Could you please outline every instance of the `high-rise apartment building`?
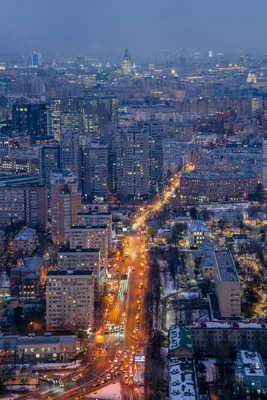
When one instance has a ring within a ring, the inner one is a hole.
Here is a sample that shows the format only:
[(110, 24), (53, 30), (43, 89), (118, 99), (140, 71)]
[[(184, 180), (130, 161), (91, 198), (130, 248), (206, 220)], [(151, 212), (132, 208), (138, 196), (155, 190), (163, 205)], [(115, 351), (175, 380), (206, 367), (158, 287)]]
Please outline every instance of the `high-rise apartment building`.
[(83, 117), (81, 113), (69, 112), (62, 112), (60, 116), (60, 124), (61, 132), (63, 128), (72, 130), (71, 131), (79, 134), (83, 134)]
[(0, 136), (0, 159), (5, 159), (9, 157), (10, 149), (10, 138), (7, 136)]
[(48, 111), (48, 106), (45, 104), (22, 104), (18, 105), (13, 105), (12, 112), (12, 130), (18, 133), (24, 133), (30, 136), (31, 144), (34, 144), (37, 139), (41, 137), (49, 136)]
[(267, 189), (267, 138), (265, 138), (263, 139), (262, 154), (262, 181), (263, 189)]
[[(77, 128), (82, 125), (82, 129), (81, 133), (89, 137), (93, 140), (99, 140), (99, 129), (108, 123), (117, 123), (118, 116), (117, 115), (117, 98), (110, 96), (111, 97), (105, 96), (102, 97), (72, 97), (60, 99), (52, 99), (50, 106), (50, 116), (52, 133), (55, 140), (60, 140), (61, 126), (75, 127)], [(70, 115), (65, 115), (66, 113)]]
[(108, 147), (108, 184), (109, 190), (114, 192), (116, 187), (116, 147), (115, 138), (118, 127), (118, 125), (116, 124), (109, 123), (104, 126), (101, 130), (100, 139), (100, 144), (103, 145), (107, 145)]
[(100, 264), (100, 250), (95, 248), (84, 248), (79, 247), (75, 248), (63, 248), (59, 249), (58, 254), (58, 261), (57, 270), (64, 271), (72, 270), (75, 271), (88, 271), (92, 272), (94, 280), (95, 294), (95, 299), (99, 298), (99, 286)]
[(54, 142), (47, 145), (43, 145), (40, 149), (39, 151), (40, 171), (40, 182), (45, 185), (46, 185), (49, 190), (51, 189), (51, 175), (52, 171), (60, 170), (61, 166), (60, 153), (60, 147), (58, 143)]
[(46, 327), (48, 331), (59, 330), (71, 330), (76, 331), (80, 329), (86, 329), (94, 324), (94, 280), (92, 272), (88, 271), (77, 271), (70, 270), (66, 271), (52, 271), (48, 272), (46, 280)]
[(137, 197), (147, 197), (163, 183), (163, 131), (162, 124), (157, 121), (148, 121), (133, 124), (127, 127), (118, 127), (115, 137), (116, 155), (116, 191), (120, 196)]
[(88, 144), (80, 145), (79, 158), (79, 186), (82, 192), (83, 198), (86, 200), (92, 200), (97, 197), (102, 197), (107, 199), (108, 195), (108, 149), (106, 145)]
[(214, 251), (213, 255), (213, 259), (215, 270), (215, 275), (214, 280), (220, 311), (221, 316), (225, 318), (241, 317), (241, 289), (240, 282), (233, 258), (230, 252), (226, 251)]
[(77, 220), (77, 225), (88, 226), (103, 225), (107, 225), (108, 229), (108, 245), (110, 252), (112, 248), (112, 216), (111, 212), (96, 211), (86, 212), (83, 211), (78, 213)]
[(71, 172), (78, 176), (79, 170), (79, 134), (68, 128), (62, 127), (61, 130), (61, 137), (60, 141), (61, 151), (61, 158), (62, 168), (64, 171)]
[(76, 248), (81, 247), (84, 249), (99, 249), (100, 253), (100, 266), (107, 268), (108, 262), (108, 253), (109, 235), (109, 231), (107, 225), (91, 226), (86, 226), (78, 225), (76, 226), (72, 226), (69, 230), (68, 236), (69, 242), (71, 248)]
[(76, 225), (77, 221), (77, 214), (80, 210), (81, 206), (81, 194), (78, 189), (78, 182), (76, 177), (71, 173), (58, 171), (52, 173), (51, 182), (51, 197), (52, 205), (51, 209), (52, 215), (52, 223), (51, 227), (52, 233), (52, 239), (56, 244), (65, 243), (67, 235), (71, 226)]
[(47, 222), (47, 213), (48, 209), (47, 202), (47, 190), (45, 186), (26, 185), (24, 186), (0, 186), (0, 227), (2, 228), (9, 225), (13, 222), (24, 222), (27, 226), (34, 227), (39, 226), (41, 230), (45, 230)]
[(118, 195), (132, 197), (144, 197), (148, 196), (150, 191), (149, 182), (149, 137), (148, 132), (143, 130), (141, 126), (136, 123), (126, 128), (119, 128), (116, 134), (116, 190)]
[(152, 121), (146, 121), (143, 125), (143, 129), (148, 131), (149, 139), (149, 177), (152, 187), (162, 186), (163, 182), (164, 169), (163, 162), (163, 146), (164, 140), (163, 125), (159, 121), (155, 121), (151, 120)]

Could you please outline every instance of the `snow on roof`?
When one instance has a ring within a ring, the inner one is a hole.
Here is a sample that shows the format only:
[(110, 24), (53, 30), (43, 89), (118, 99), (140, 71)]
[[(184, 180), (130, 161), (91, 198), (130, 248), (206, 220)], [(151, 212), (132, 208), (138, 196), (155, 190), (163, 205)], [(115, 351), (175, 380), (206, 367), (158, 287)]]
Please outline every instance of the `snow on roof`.
[(31, 228), (26, 228), (21, 230), (20, 230), (18, 234), (15, 236), (14, 241), (24, 241), (32, 239), (33, 236), (36, 235), (36, 230)]
[(105, 387), (100, 389), (95, 392), (90, 394), (91, 395), (86, 396), (86, 398), (94, 399), (98, 399), (111, 400), (115, 399), (118, 400), (122, 400), (122, 390), (121, 386), (119, 382), (116, 382), (118, 383), (108, 385)]
[(247, 376), (262, 376), (262, 378), (265, 374), (265, 370), (261, 359), (259, 354), (255, 351), (241, 350), (238, 354), (238, 360), (242, 365), (244, 369), (244, 374)]
[(200, 220), (195, 220), (188, 224), (188, 228), (189, 232), (209, 232), (209, 229), (206, 223)]
[(205, 321), (200, 322), (193, 322), (190, 326), (192, 329), (196, 328), (217, 329), (229, 329), (233, 328), (238, 329), (267, 329), (267, 324), (262, 322), (248, 322), (228, 321)]
[(195, 380), (194, 367), (193, 360), (188, 358), (171, 358), (169, 366), (169, 400), (193, 400), (197, 399)]

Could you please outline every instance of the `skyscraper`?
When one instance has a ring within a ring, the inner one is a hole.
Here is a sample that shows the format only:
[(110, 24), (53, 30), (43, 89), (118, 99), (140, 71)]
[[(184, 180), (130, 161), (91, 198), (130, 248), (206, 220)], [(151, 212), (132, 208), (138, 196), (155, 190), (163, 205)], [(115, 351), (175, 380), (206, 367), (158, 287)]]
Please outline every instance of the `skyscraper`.
[(162, 124), (157, 121), (149, 121), (147, 122), (135, 123), (127, 127), (118, 127), (115, 135), (116, 151), (116, 191), (120, 196), (137, 197), (147, 197), (163, 183), (163, 131)]
[[(52, 99), (50, 106), (50, 116), (52, 133), (55, 140), (60, 140), (60, 132), (62, 126), (76, 127), (78, 130), (81, 125), (81, 133), (97, 141), (99, 140), (99, 129), (108, 123), (117, 123), (118, 116), (117, 115), (117, 98), (112, 96), (103, 96), (101, 97), (72, 97), (61, 99)], [(64, 115), (65, 113), (70, 115)]]
[(149, 184), (149, 137), (148, 132), (143, 129), (141, 125), (135, 123), (128, 127), (119, 128), (116, 134), (116, 163), (117, 167), (116, 176), (116, 190), (119, 196), (138, 197), (144, 197), (148, 196), (150, 191)]
[(79, 134), (68, 128), (62, 127), (61, 130), (61, 141), (60, 139), (61, 155), (62, 169), (68, 172), (73, 172), (78, 177), (79, 167)]
[(31, 56), (31, 66), (33, 67), (37, 67), (42, 64), (41, 54), (38, 52), (34, 51)]
[(131, 66), (132, 68), (131, 58), (127, 48), (126, 47), (124, 55), (122, 59), (122, 69), (124, 74), (127, 75), (131, 73)]
[(82, 192), (82, 194), (85, 200), (91, 200), (97, 197), (103, 197), (106, 199), (108, 196), (108, 150), (107, 146), (88, 143), (80, 146), (79, 157), (79, 186)]
[(40, 149), (39, 151), (40, 169), (40, 182), (45, 185), (49, 190), (50, 192), (51, 186), (51, 175), (52, 171), (59, 170), (61, 166), (60, 157), (60, 148), (59, 143), (55, 142), (47, 145), (43, 145)]
[(46, 104), (21, 104), (19, 105), (13, 105), (12, 112), (12, 130), (18, 133), (24, 133), (30, 136), (31, 144), (34, 144), (37, 139), (41, 137), (49, 136), (48, 117), (48, 108)]
[(163, 184), (164, 167), (163, 166), (163, 138), (164, 140), (163, 126), (161, 122), (152, 120), (143, 123), (143, 129), (148, 131), (149, 137), (149, 178), (151, 185), (151, 190), (155, 189)]
[(80, 210), (81, 206), (81, 195), (78, 189), (78, 182), (76, 177), (71, 173), (58, 171), (60, 172), (53, 172), (51, 177), (52, 191), (51, 195), (52, 205), (51, 214), (52, 212), (52, 223), (51, 227), (52, 233), (52, 239), (56, 244), (64, 243), (67, 239), (67, 234), (71, 226), (76, 225), (77, 221), (77, 214)]

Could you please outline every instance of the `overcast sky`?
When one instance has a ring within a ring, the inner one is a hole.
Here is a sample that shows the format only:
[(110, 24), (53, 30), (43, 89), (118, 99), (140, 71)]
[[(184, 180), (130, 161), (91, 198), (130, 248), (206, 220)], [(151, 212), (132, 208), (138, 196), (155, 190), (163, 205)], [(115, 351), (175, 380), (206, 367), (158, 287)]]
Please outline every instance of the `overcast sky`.
[(1, 0), (0, 51), (5, 52), (25, 54), (35, 50), (39, 51), (44, 54), (59, 54), (67, 56), (75, 56), (79, 53), (89, 55), (93, 51), (105, 55), (110, 52), (116, 56), (122, 54), (126, 45), (133, 56), (142, 57), (146, 55), (154, 57), (163, 55), (164, 50), (179, 52), (184, 49), (191, 51), (207, 52), (209, 50), (228, 52), (243, 50), (267, 51), (267, 0), (110, 0)]

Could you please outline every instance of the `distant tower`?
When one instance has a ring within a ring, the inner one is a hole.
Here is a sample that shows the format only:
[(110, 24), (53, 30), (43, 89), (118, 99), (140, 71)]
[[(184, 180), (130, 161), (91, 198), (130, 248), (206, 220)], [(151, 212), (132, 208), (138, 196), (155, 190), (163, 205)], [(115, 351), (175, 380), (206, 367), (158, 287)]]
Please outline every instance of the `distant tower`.
[(31, 62), (33, 67), (37, 67), (42, 64), (41, 55), (39, 52), (36, 52), (34, 51), (31, 56)]
[(130, 74), (131, 72), (131, 66), (132, 68), (131, 62), (131, 58), (127, 48), (126, 47), (124, 55), (122, 59), (122, 65), (123, 73), (126, 74)]
[(247, 77), (246, 83), (247, 81), (247, 83), (256, 84), (258, 80), (257, 77), (258, 76), (254, 73), (250, 72), (249, 73)]

